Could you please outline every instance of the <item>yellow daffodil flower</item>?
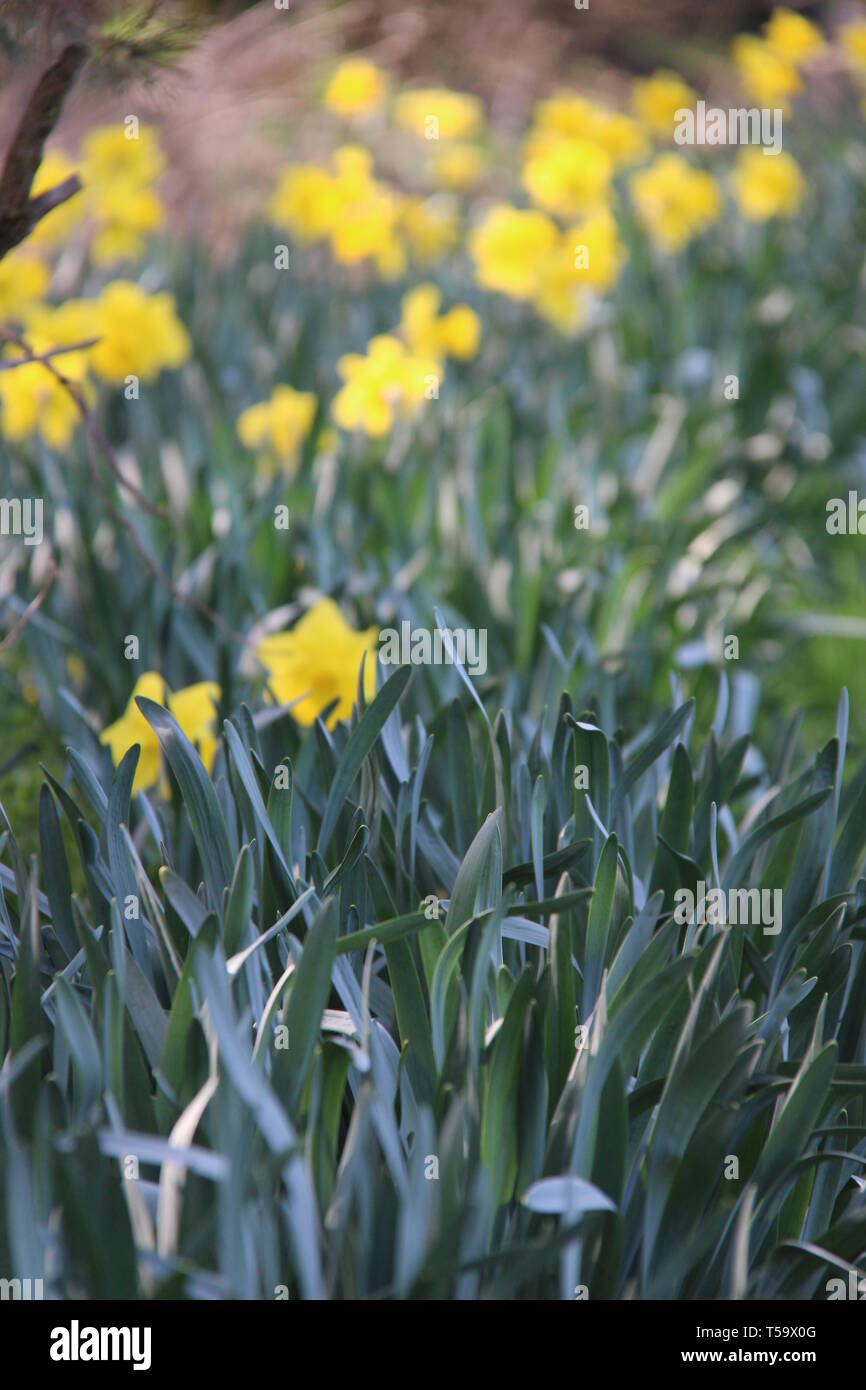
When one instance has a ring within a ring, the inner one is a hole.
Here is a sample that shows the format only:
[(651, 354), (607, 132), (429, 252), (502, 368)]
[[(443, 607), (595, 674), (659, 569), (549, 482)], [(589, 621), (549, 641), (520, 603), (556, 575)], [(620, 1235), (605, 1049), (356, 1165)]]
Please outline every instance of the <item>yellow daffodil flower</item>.
[(698, 94), (673, 71), (659, 70), (650, 77), (636, 81), (632, 93), (632, 107), (637, 117), (653, 135), (660, 139), (671, 139), (674, 133), (676, 112), (681, 109), (694, 108)]
[(542, 142), (536, 141), (523, 168), (523, 182), (533, 202), (545, 211), (564, 218), (574, 218), (586, 211), (604, 204), (608, 197), (614, 169), (612, 159), (601, 146), (591, 141), (567, 137), (555, 137)]
[(338, 721), (348, 719), (356, 700), (359, 669), (365, 651), (364, 694), (368, 701), (375, 696), (376, 678), (375, 652), (378, 628), (356, 631), (347, 623), (336, 603), (331, 598), (322, 598), (298, 621), (292, 630), (265, 637), (257, 647), (257, 655), (268, 673), (268, 690), (281, 705), (297, 701), (290, 712), (299, 724), (309, 727), (333, 699), (338, 702), (326, 721), (332, 729)]
[(162, 767), (159, 741), (153, 729), (135, 703), (136, 697), (145, 697), (168, 709), (190, 741), (199, 748), (200, 755), (209, 774), (213, 766), (217, 745), (215, 734), (216, 720), (216, 704), (220, 696), (220, 687), (212, 682), (199, 682), (171, 695), (161, 675), (151, 671), (145, 673), (137, 680), (124, 713), (101, 733), (100, 742), (109, 748), (115, 768), (134, 744), (140, 744), (140, 753), (132, 789), (133, 793), (153, 787), (159, 780)]
[(541, 212), (520, 210), (505, 204), (498, 204), (491, 208), (469, 239), (469, 249), (475, 263), (477, 283), (484, 289), (500, 292), (516, 300), (529, 300), (538, 288), (540, 267), (546, 257), (552, 253), (558, 242), (558, 232), (553, 222)]
[(411, 353), (416, 357), (439, 360), (449, 357), (465, 361), (475, 356), (480, 342), (481, 326), (479, 318), (467, 304), (456, 305), (446, 313), (440, 315), (441, 293), (436, 286), (424, 284), (417, 287), (404, 296), (401, 302), (401, 318), (400, 331)]
[[(80, 411), (72, 394), (44, 363), (28, 362), (24, 365), (0, 373), (0, 430), (7, 439), (17, 442), (38, 434), (49, 447), (61, 452), (67, 447), (81, 419)], [(64, 346), (86, 341), (91, 335), (73, 307), (67, 304), (57, 310), (40, 304), (28, 313), (23, 339), (33, 355), (40, 355)], [(95, 393), (88, 379), (88, 350), (63, 352), (54, 360), (56, 367), (71, 384), (80, 390), (87, 404), (93, 404)], [(26, 356), (22, 348), (10, 344), (3, 355), (10, 360)]]
[(476, 97), (443, 88), (429, 88), (403, 92), (395, 99), (394, 114), (398, 123), (418, 136), (431, 140), (463, 140), (476, 134), (482, 123), (483, 115), (481, 103)]
[(367, 114), (380, 107), (386, 95), (387, 87), (385, 76), (377, 66), (365, 58), (353, 57), (342, 61), (332, 75), (323, 95), (324, 106), (344, 119)]
[(805, 17), (787, 8), (777, 8), (772, 12), (770, 20), (763, 26), (763, 34), (766, 42), (780, 58), (799, 67), (808, 63), (827, 47), (820, 29)]
[(731, 177), (731, 187), (739, 210), (746, 219), (753, 222), (763, 222), (775, 217), (791, 217), (797, 213), (806, 194), (806, 182), (796, 161), (784, 151), (768, 158), (759, 148), (745, 148), (740, 151), (735, 169)]
[(753, 35), (738, 35), (731, 45), (731, 58), (738, 72), (744, 88), (749, 97), (763, 107), (777, 108), (786, 111), (790, 103), (790, 99), (801, 91), (803, 84), (795, 66), (784, 58), (767, 42)]
[(82, 141), (81, 178), (86, 187), (100, 186), (109, 188), (119, 185), (142, 188), (156, 181), (164, 171), (165, 161), (156, 135), (149, 127), (139, 126), (136, 135), (128, 135), (125, 124), (113, 124), (91, 130)]
[(154, 380), (162, 370), (180, 367), (189, 357), (191, 345), (187, 331), (176, 315), (174, 298), (169, 292), (149, 296), (138, 284), (123, 279), (107, 284), (98, 299), (92, 302), (94, 336), (99, 335), (100, 341), (90, 350), (89, 358), (93, 371), (110, 384), (122, 385), (128, 375), (135, 375), (146, 381)]
[(665, 251), (672, 252), (680, 250), (695, 236), (717, 220), (722, 210), (722, 199), (718, 184), (710, 174), (694, 168), (678, 154), (663, 154), (650, 167), (633, 174), (629, 184), (630, 193), (639, 219), (654, 242)]
[(301, 446), (310, 433), (316, 411), (317, 399), (314, 393), (297, 391), (289, 385), (278, 385), (273, 389), (269, 400), (255, 404), (242, 412), (237, 422), (237, 432), (242, 443), (250, 450), (261, 451), (283, 470), (291, 474), (295, 471)]
[(349, 354), (338, 359), (337, 370), (344, 383), (332, 404), (333, 419), (345, 430), (360, 430), (374, 438), (382, 438), (390, 432), (397, 416), (411, 418), (427, 397), (429, 388), (442, 376), (439, 361), (419, 358), (409, 353), (399, 339), (391, 335), (380, 335), (370, 341), (366, 354)]

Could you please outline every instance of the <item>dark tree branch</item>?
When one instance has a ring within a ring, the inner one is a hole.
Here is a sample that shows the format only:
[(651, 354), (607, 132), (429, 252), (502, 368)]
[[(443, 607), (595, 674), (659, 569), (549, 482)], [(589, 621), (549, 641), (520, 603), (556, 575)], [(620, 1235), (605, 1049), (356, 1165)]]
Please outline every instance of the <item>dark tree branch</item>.
[(59, 118), (63, 103), (87, 56), (87, 49), (82, 44), (69, 44), (56, 61), (42, 73), (31, 95), (11, 142), (0, 181), (0, 258), (26, 238), (41, 218), (77, 192), (80, 184), (75, 175), (35, 198), (30, 198), (30, 189), (42, 159), (45, 144)]

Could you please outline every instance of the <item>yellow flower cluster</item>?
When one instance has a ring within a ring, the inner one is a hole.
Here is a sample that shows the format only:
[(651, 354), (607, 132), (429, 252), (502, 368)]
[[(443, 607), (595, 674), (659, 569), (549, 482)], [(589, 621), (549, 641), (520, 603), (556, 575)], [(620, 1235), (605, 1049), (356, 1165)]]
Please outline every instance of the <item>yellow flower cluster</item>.
[[(164, 369), (178, 367), (188, 358), (191, 346), (188, 334), (176, 315), (173, 295), (166, 293), (150, 295), (134, 282), (119, 280), (108, 283), (95, 300), (73, 299), (56, 308), (38, 302), (22, 312), (22, 337), (35, 356), (69, 347), (75, 349), (51, 359), (56, 369), (82, 392), (86, 401), (93, 400), (92, 375), (114, 386), (124, 385), (132, 375), (147, 383)], [(0, 430), (8, 439), (20, 441), (37, 432), (55, 450), (67, 447), (80, 417), (75, 400), (47, 364), (32, 362), (0, 373)], [(13, 345), (6, 348), (6, 358), (24, 357), (23, 349)], [(78, 347), (97, 339), (91, 347)]]
[[(0, 373), (0, 432), (14, 444), (37, 434), (51, 449), (62, 450), (67, 446), (80, 420), (80, 412), (74, 396), (43, 363), (29, 362)], [(88, 405), (94, 401), (95, 392), (87, 373), (87, 353), (83, 351), (66, 352), (55, 360), (57, 368)], [(33, 355), (41, 355), (58, 347), (58, 340), (52, 326), (61, 310), (42, 310), (27, 333), (26, 342)], [(3, 353), (4, 361), (16, 360), (27, 356), (22, 348), (10, 344)]]
[(220, 698), (220, 688), (215, 682), (199, 682), (171, 694), (160, 673), (149, 671), (140, 676), (135, 685), (123, 715), (100, 734), (100, 742), (109, 748), (115, 768), (134, 744), (140, 745), (140, 754), (132, 789), (133, 793), (150, 789), (160, 781), (162, 769), (160, 746), (156, 734), (135, 703), (137, 697), (145, 697), (168, 709), (191, 742), (196, 745), (208, 773), (212, 769), (217, 747), (216, 727), (217, 703)]
[[(267, 694), (281, 704), (292, 704), (292, 715), (301, 726), (310, 726), (328, 705), (334, 705), (326, 721), (329, 728), (349, 717), (356, 700), (360, 665), (366, 653), (363, 688), (366, 701), (374, 698), (376, 687), (376, 626), (360, 632), (348, 625), (335, 601), (323, 597), (298, 622), (293, 629), (263, 638), (255, 652), (267, 673)], [(209, 775), (212, 771), (217, 749), (217, 707), (221, 694), (219, 684), (209, 681), (199, 682), (172, 693), (160, 673), (151, 670), (138, 677), (123, 714), (100, 733), (100, 742), (109, 749), (115, 768), (134, 745), (141, 747), (133, 785), (133, 793), (157, 787), (163, 795), (167, 790), (159, 739), (135, 702), (138, 697), (147, 698), (169, 710), (188, 739), (196, 746)]]
[(482, 288), (500, 293), (519, 301), (531, 301), (538, 312), (563, 332), (570, 332), (584, 320), (589, 292), (604, 293), (614, 286), (627, 257), (611, 210), (603, 206), (562, 232), (544, 213), (499, 204), (491, 207), (470, 238), (469, 249), (475, 263), (477, 281)]
[(552, 139), (575, 140), (596, 146), (608, 156), (614, 170), (624, 168), (645, 156), (649, 147), (647, 136), (640, 122), (623, 112), (614, 111), (600, 103), (571, 92), (562, 91), (538, 103), (533, 111), (533, 122), (527, 137), (526, 147), (528, 154)]
[(747, 95), (762, 106), (787, 110), (791, 99), (803, 90), (801, 70), (824, 51), (826, 44), (820, 29), (804, 17), (788, 9), (775, 9), (763, 28), (762, 36), (740, 35), (732, 43), (731, 56)]
[(380, 273), (387, 278), (401, 274), (405, 268), (406, 258), (405, 245), (399, 234), (399, 223), (404, 201), (397, 192), (373, 177), (371, 154), (360, 146), (341, 146), (333, 155), (331, 169), (311, 164), (291, 165), (282, 172), (268, 211), (275, 224), (286, 229), (305, 244), (328, 239), (335, 259), (343, 265), (353, 265), (368, 259), (374, 260)]
[(465, 193), (475, 186), (486, 169), (486, 157), (481, 147), (467, 142), (481, 134), (483, 123), (482, 105), (476, 97), (443, 88), (428, 88), (405, 91), (394, 102), (394, 114), (398, 124), (417, 138), (429, 142), (432, 152), (427, 162), (428, 174), (439, 187)]
[(368, 345), (366, 354), (346, 354), (338, 360), (337, 371), (344, 383), (332, 402), (332, 417), (340, 427), (348, 431), (359, 430), (374, 438), (381, 438), (389, 434), (397, 417), (409, 419), (415, 416), (425, 400), (432, 398), (438, 388), (439, 362), (414, 356), (396, 336), (388, 334), (375, 336)]
[(565, 334), (572, 332), (584, 322), (592, 294), (604, 294), (614, 286), (627, 259), (613, 212), (613, 181), (617, 173), (643, 158), (649, 147), (647, 135), (637, 120), (578, 94), (561, 91), (536, 105), (523, 148), (522, 182), (534, 206), (526, 210), (501, 202), (489, 207), (469, 238), (469, 251), (475, 263), (477, 281), (481, 287), (533, 305), (538, 313)]
[(446, 196), (407, 196), (374, 176), (371, 152), (358, 145), (345, 145), (334, 151), (330, 168), (313, 164), (289, 165), (282, 172), (268, 210), (274, 224), (289, 231), (304, 245), (328, 240), (333, 257), (344, 266), (373, 262), (382, 278), (393, 279), (405, 274), (410, 254), (420, 266), (436, 264), (459, 240), (459, 221), (455, 204)]
[(77, 224), (85, 220), (92, 226), (91, 258), (98, 266), (138, 260), (144, 252), (146, 236), (163, 226), (164, 206), (152, 187), (164, 170), (164, 160), (155, 132), (129, 117), (125, 123), (97, 128), (83, 138), (79, 161), (72, 161), (59, 150), (48, 151), (35, 177), (32, 192), (36, 195), (57, 186), (75, 172), (83, 184), (81, 191), (41, 220), (28, 240), (28, 245), (53, 248), (61, 244)]
[(391, 431), (397, 418), (412, 419), (426, 401), (437, 397), (447, 357), (466, 362), (477, 354), (481, 333), (480, 319), (469, 306), (461, 304), (440, 315), (441, 293), (435, 285), (421, 284), (402, 298), (400, 325), (396, 333), (376, 336), (368, 344), (366, 354), (346, 354), (338, 360), (337, 371), (344, 383), (331, 405), (334, 422), (347, 431), (359, 430), (374, 438), (382, 438)]
[(627, 115), (613, 112), (600, 104), (573, 93), (560, 92), (536, 106), (531, 127), (524, 142), (522, 181), (533, 203), (546, 213), (564, 220), (571, 220), (609, 205), (615, 172), (639, 160), (648, 151), (647, 137), (639, 123)]

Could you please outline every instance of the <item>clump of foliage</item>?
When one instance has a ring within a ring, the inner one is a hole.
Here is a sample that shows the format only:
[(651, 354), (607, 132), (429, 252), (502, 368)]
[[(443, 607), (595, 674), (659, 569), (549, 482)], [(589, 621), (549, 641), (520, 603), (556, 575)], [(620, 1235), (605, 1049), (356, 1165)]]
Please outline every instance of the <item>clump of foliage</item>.
[[(160, 809), (130, 795), (138, 748), (108, 778), (97, 759), (72, 751), (66, 787), (49, 774), (39, 799), (41, 862), (24, 863), (5, 817), (0, 926), (2, 1087), (3, 1268), (48, 1281), (60, 1296), (405, 1297), (818, 1297), (837, 1263), (854, 1264), (866, 1245), (864, 1104), (866, 1100), (864, 812), (866, 765), (841, 790), (849, 714), (843, 694), (834, 738), (807, 764), (792, 768), (790, 738), (763, 761), (723, 678), (712, 726), (699, 737), (690, 701), (637, 728), (611, 734), (564, 696), (553, 718), (537, 723), (506, 707), (492, 724), (474, 702), (420, 700), (402, 667), (353, 720), (300, 742), (288, 716), (258, 720), (242, 704), (228, 721), (213, 781), (168, 710), (141, 699), (170, 769), (172, 796)], [(785, 919), (774, 937), (758, 926), (680, 925), (672, 909), (678, 887), (781, 887)], [(73, 895), (60, 818), (71, 826), (85, 891)]]

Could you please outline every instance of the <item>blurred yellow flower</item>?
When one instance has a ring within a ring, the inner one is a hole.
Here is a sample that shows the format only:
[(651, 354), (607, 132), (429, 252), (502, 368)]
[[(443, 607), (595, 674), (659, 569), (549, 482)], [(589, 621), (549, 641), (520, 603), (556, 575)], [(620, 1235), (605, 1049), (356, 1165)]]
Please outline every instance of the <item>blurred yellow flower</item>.
[(216, 704), (220, 697), (220, 687), (214, 682), (199, 682), (171, 695), (161, 675), (152, 671), (142, 674), (137, 680), (123, 715), (100, 734), (100, 742), (109, 748), (115, 768), (134, 744), (140, 744), (140, 753), (132, 789), (133, 793), (153, 787), (160, 779), (161, 763), (160, 746), (156, 734), (135, 703), (136, 697), (144, 697), (168, 709), (190, 741), (198, 746), (200, 755), (208, 772), (212, 769), (217, 746), (216, 732)]
[[(7, 439), (17, 442), (38, 434), (49, 447), (61, 451), (67, 447), (80, 421), (80, 412), (74, 398), (46, 365), (30, 361), (25, 365), (0, 373), (0, 430)], [(41, 304), (28, 313), (23, 338), (33, 355), (40, 355), (68, 344), (73, 345), (94, 335), (82, 331), (83, 322), (67, 304), (56, 310)], [(96, 395), (87, 379), (88, 365), (88, 350), (63, 353), (54, 360), (55, 367), (74, 386), (78, 388), (89, 405)], [(3, 356), (10, 359), (26, 356), (22, 349), (10, 344)]]
[(330, 170), (314, 164), (299, 164), (286, 167), (280, 174), (277, 186), (268, 206), (268, 213), (275, 225), (288, 229), (303, 243), (312, 243), (328, 236), (337, 219), (340, 202), (337, 182)]
[(432, 88), (406, 91), (398, 95), (394, 104), (394, 115), (399, 124), (417, 135), (430, 140), (461, 140), (476, 134), (482, 123), (483, 113), (481, 103), (476, 97), (443, 88)]
[(694, 108), (698, 94), (674, 72), (660, 69), (650, 77), (636, 81), (632, 91), (632, 107), (636, 115), (645, 125), (652, 134), (662, 139), (673, 137), (676, 112), (681, 109)]
[(150, 128), (138, 125), (136, 134), (128, 133), (126, 124), (112, 124), (90, 131), (82, 141), (81, 178), (86, 187), (123, 185), (130, 188), (143, 187), (157, 180), (164, 171), (165, 163), (157, 137)]
[(423, 283), (402, 298), (400, 331), (411, 353), (417, 357), (441, 361), (449, 356), (465, 362), (476, 355), (480, 343), (481, 324), (477, 315), (468, 305), (459, 304), (440, 316), (441, 293), (437, 286)]
[(583, 323), (586, 315), (588, 296), (585, 288), (580, 282), (572, 249), (563, 234), (550, 254), (545, 257), (539, 269), (537, 284), (533, 298), (533, 305), (537, 313), (560, 332), (567, 335), (575, 332)]
[(453, 200), (446, 195), (436, 195), (430, 198), (414, 197), (406, 200), (401, 214), (400, 227), (405, 234), (413, 258), (421, 267), (434, 265), (455, 247), (459, 239), (459, 224), (457, 208)]
[(620, 239), (617, 222), (610, 210), (604, 207), (569, 228), (564, 234), (563, 240), (571, 256), (575, 274), (579, 283), (599, 293), (606, 293), (616, 284), (627, 258), (627, 253)]
[(405, 270), (405, 247), (398, 235), (398, 224), (403, 208), (403, 199), (395, 190), (372, 176), (372, 155), (360, 146), (343, 146), (334, 152), (333, 161), (337, 176), (339, 204), (336, 222), (331, 231), (331, 246), (335, 259), (342, 264), (355, 264), (368, 258), (374, 259), (381, 274), (386, 278), (396, 278)]
[(237, 422), (237, 432), (242, 443), (250, 450), (262, 450), (285, 471), (295, 472), (300, 448), (310, 432), (316, 412), (317, 399), (314, 393), (297, 391), (289, 385), (279, 385), (274, 388), (268, 401), (255, 404), (242, 412)]
[(487, 158), (483, 150), (476, 146), (459, 143), (453, 143), (435, 151), (428, 162), (428, 171), (433, 181), (441, 187), (458, 192), (465, 192), (471, 190), (481, 178), (487, 166)]
[(372, 437), (383, 437), (391, 431), (396, 416), (412, 417), (433, 388), (437, 387), (441, 372), (438, 362), (417, 357), (409, 353), (399, 339), (391, 335), (380, 335), (370, 340), (366, 355), (348, 354), (338, 359), (337, 370), (344, 383), (331, 405), (333, 418), (340, 427), (349, 431), (361, 430)]
[(680, 156), (672, 153), (660, 155), (650, 167), (634, 174), (629, 181), (630, 193), (639, 219), (654, 242), (664, 250), (674, 252), (685, 246), (690, 239), (717, 220), (722, 210), (722, 198), (718, 184), (710, 174), (694, 168)]
[(349, 265), (373, 258), (382, 277), (393, 278), (403, 273), (406, 263), (406, 246), (398, 232), (406, 200), (390, 186), (372, 176), (372, 155), (362, 146), (348, 145), (337, 148), (332, 157), (333, 172), (315, 165), (290, 166), (282, 171), (277, 188), (269, 206), (269, 213), (276, 225), (285, 227), (301, 240), (307, 243), (329, 238), (333, 255), (339, 263)]
[[(85, 214), (85, 204), (81, 190), (49, 213), (37, 223), (26, 242), (28, 246), (55, 246), (64, 240)], [(79, 171), (75, 163), (59, 150), (46, 150), (29, 191), (32, 198), (57, 187), (73, 174)]]
[(781, 58), (798, 66), (806, 64), (826, 48), (822, 32), (816, 25), (801, 15), (787, 8), (778, 8), (773, 10), (770, 20), (763, 27), (764, 38), (769, 45)]
[(217, 719), (217, 704), (220, 698), (220, 687), (216, 682), (196, 682), (168, 696), (168, 708), (190, 741), (196, 746), (209, 774), (212, 769), (218, 745), (216, 733)]
[(100, 340), (90, 351), (89, 359), (94, 372), (112, 385), (122, 385), (127, 376), (134, 375), (145, 381), (153, 380), (163, 369), (177, 368), (189, 358), (191, 346), (187, 331), (176, 315), (174, 297), (169, 293), (148, 295), (137, 283), (118, 279), (106, 285), (96, 301), (78, 302), (90, 304), (94, 337), (99, 334)]
[(838, 38), (843, 51), (851, 63), (859, 70), (866, 71), (866, 19), (856, 19), (841, 27), (838, 32)]
[(42, 297), (51, 279), (50, 273), (43, 263), (18, 249), (7, 253), (0, 262), (0, 322), (17, 319)]
[(355, 202), (345, 210), (345, 217), (331, 233), (331, 246), (334, 257), (342, 265), (354, 265), (371, 258), (384, 279), (397, 279), (404, 273), (406, 268), (406, 245), (398, 234), (401, 205), (400, 201), (389, 193), (371, 192), (369, 196)]
[(327, 719), (327, 726), (332, 729), (338, 721), (348, 719), (357, 698), (358, 679), (362, 658), (367, 653), (364, 671), (364, 697), (369, 701), (375, 696), (377, 627), (358, 632), (347, 623), (336, 603), (331, 598), (322, 598), (290, 630), (265, 637), (258, 646), (256, 654), (268, 673), (268, 689), (279, 704), (287, 704), (296, 700), (291, 712), (299, 724), (309, 727), (331, 701), (338, 701)]
[(343, 61), (333, 73), (326, 87), (323, 98), (324, 104), (328, 109), (344, 119), (369, 113), (379, 107), (385, 98), (387, 87), (385, 74), (369, 60), (354, 56)]
[(615, 285), (628, 256), (620, 240), (616, 221), (608, 208), (597, 211), (563, 232), (554, 250), (543, 262), (540, 268), (538, 287), (533, 302), (536, 311), (562, 333), (571, 334), (581, 326), (586, 316), (591, 294), (605, 293)]
[(523, 169), (523, 182), (533, 202), (547, 212), (566, 218), (572, 218), (605, 202), (608, 196), (613, 172), (613, 161), (601, 146), (593, 142), (567, 137), (555, 137), (542, 142), (534, 141)]
[(596, 108), (593, 102), (581, 95), (566, 91), (560, 91), (536, 104), (533, 110), (533, 131), (580, 139), (594, 138)]
[(541, 212), (520, 210), (506, 204), (497, 204), (490, 209), (469, 239), (469, 250), (475, 262), (477, 283), (484, 289), (501, 292), (516, 300), (530, 299), (538, 288), (540, 267), (545, 257), (551, 254), (557, 244), (558, 234), (555, 224)]
[(747, 94), (761, 106), (787, 110), (789, 99), (801, 91), (803, 84), (796, 68), (765, 41), (752, 35), (738, 35), (731, 45), (731, 56)]
[(151, 189), (117, 184), (93, 188), (90, 201), (96, 226), (90, 250), (91, 257), (95, 265), (109, 265), (126, 260), (137, 260), (144, 254), (146, 234), (156, 230), (163, 224), (164, 210), (161, 201)]
[(602, 105), (570, 92), (560, 92), (536, 105), (533, 114), (533, 125), (527, 144), (530, 150), (535, 139), (547, 135), (558, 135), (589, 141), (601, 147), (610, 158), (616, 170), (637, 161), (647, 153), (649, 146), (645, 133), (638, 121), (624, 113), (613, 111)]
[(636, 120), (624, 113), (606, 111), (602, 108), (595, 108), (596, 113), (592, 137), (596, 143), (604, 149), (612, 160), (616, 170), (633, 164), (648, 154), (649, 144), (642, 128)]
[(736, 166), (731, 178), (732, 192), (741, 213), (748, 221), (762, 222), (778, 216), (789, 217), (797, 214), (806, 192), (806, 182), (796, 161), (784, 151), (772, 156), (767, 156), (758, 148), (744, 148), (739, 153)]

